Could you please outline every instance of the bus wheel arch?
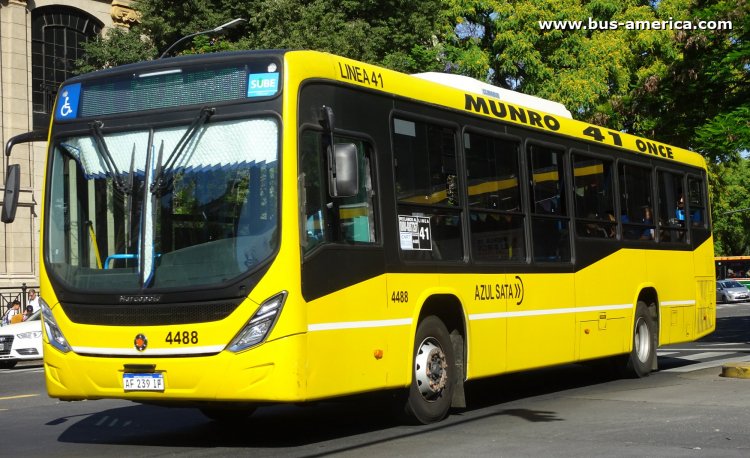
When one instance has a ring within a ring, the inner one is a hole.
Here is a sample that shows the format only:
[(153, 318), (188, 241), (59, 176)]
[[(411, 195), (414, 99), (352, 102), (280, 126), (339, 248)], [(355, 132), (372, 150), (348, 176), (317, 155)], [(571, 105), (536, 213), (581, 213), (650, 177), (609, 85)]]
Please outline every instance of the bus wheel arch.
[(425, 424), (443, 420), (451, 407), (465, 407), (463, 384), (465, 377), (465, 324), (461, 304), (457, 297), (449, 294), (441, 294), (429, 297), (422, 306), (417, 324), (410, 367), (412, 376), (405, 408), (407, 415), (418, 422)]

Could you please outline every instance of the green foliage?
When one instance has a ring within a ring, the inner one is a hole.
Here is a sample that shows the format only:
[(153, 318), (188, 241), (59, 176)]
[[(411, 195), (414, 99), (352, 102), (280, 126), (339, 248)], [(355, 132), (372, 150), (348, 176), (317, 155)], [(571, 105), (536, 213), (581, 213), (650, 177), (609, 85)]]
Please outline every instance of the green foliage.
[(694, 140), (696, 149), (704, 152), (712, 158), (718, 161), (731, 164), (731, 160), (736, 160), (740, 152), (747, 150), (750, 146), (750, 104), (740, 106), (730, 112), (719, 113), (696, 130)]
[(710, 161), (737, 160), (741, 151), (750, 148), (750, 143), (734, 140), (731, 149), (721, 143), (717, 145), (707, 141), (715, 141), (721, 136), (720, 131), (730, 125), (737, 125), (736, 119), (750, 103), (750, 5), (747, 0), (712, 0), (689, 5), (687, 17), (694, 21), (732, 21), (732, 30), (685, 30), (675, 34), (674, 44), (677, 54), (666, 59), (667, 65), (663, 71), (653, 74), (645, 84), (634, 88), (628, 106), (624, 111), (625, 116), (638, 121), (632, 128), (635, 133), (656, 137), (663, 141), (699, 151)]
[[(418, 2), (403, 0), (338, 1), (334, 0), (278, 0), (271, 2), (245, 2), (238, 0), (194, 0), (187, 2), (174, 2), (166, 0), (136, 0), (134, 5), (142, 14), (142, 21), (137, 32), (124, 34), (131, 38), (136, 33), (143, 33), (145, 42), (152, 43), (161, 53), (180, 38), (199, 31), (209, 30), (234, 18), (246, 18), (247, 22), (221, 36), (200, 36), (190, 39), (174, 50), (174, 54), (202, 53), (236, 49), (312, 49), (326, 51), (408, 72), (439, 68), (439, 49), (434, 31), (442, 27), (443, 0), (425, 0)], [(116, 52), (109, 49), (114, 42), (109, 37), (92, 43), (90, 50), (96, 55)], [(85, 72), (103, 62), (107, 64), (111, 60), (96, 58), (85, 68)], [(131, 61), (154, 57), (157, 53), (133, 55)], [(117, 63), (126, 62), (118, 55)]]
[(740, 159), (732, 163), (722, 163), (711, 166), (710, 178), (712, 199), (712, 209), (714, 233), (714, 246), (716, 255), (750, 255), (750, 238), (748, 231), (750, 224), (750, 161), (746, 159)]
[(148, 59), (154, 57), (156, 49), (147, 38), (141, 36), (139, 29), (135, 28), (127, 30), (116, 28), (109, 29), (105, 36), (91, 40), (83, 44), (83, 58), (77, 60), (75, 73), (79, 74)]
[[(447, 39), (450, 46), (447, 56), (457, 72), (470, 75), (500, 86), (543, 97), (563, 103), (580, 119), (592, 121), (621, 130), (626, 121), (616, 113), (632, 87), (638, 84), (656, 69), (662, 68), (661, 54), (670, 54), (671, 33), (667, 31), (639, 31), (622, 28), (612, 29), (611, 21), (656, 20), (657, 12), (648, 1), (629, 1), (599, 0), (588, 2), (573, 0), (549, 0), (465, 1), (455, 0), (452, 8), (459, 25)], [(539, 21), (582, 21), (585, 26), (577, 30), (543, 29)], [(590, 26), (589, 17), (595, 26)]]

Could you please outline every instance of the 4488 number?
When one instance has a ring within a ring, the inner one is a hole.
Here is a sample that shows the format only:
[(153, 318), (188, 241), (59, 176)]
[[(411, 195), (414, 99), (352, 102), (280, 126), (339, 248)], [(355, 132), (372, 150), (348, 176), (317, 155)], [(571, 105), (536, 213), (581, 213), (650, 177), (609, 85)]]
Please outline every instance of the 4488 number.
[(399, 291), (393, 291), (391, 297), (391, 301), (395, 303), (405, 303), (409, 302), (408, 291), (401, 290)]
[(170, 331), (165, 338), (165, 342), (171, 345), (176, 344), (180, 344), (184, 345), (189, 344), (197, 344), (199, 340), (197, 331), (176, 331), (174, 332)]

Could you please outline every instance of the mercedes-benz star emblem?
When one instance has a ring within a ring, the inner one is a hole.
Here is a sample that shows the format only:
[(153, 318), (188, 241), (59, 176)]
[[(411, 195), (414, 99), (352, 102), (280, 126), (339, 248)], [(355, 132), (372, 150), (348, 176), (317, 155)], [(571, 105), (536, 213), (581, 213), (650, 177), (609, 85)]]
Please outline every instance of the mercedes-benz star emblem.
[(148, 344), (148, 340), (144, 334), (139, 334), (135, 337), (134, 341), (134, 345), (137, 350), (141, 352), (145, 350)]

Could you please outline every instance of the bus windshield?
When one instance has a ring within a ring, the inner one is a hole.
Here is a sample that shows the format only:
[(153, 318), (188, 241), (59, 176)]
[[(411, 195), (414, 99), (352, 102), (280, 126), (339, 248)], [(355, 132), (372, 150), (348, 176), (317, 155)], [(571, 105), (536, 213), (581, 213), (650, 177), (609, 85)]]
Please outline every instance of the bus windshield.
[(275, 252), (277, 243), (278, 179), (278, 122), (274, 117), (206, 123), (204, 118), (198, 125), (104, 133), (94, 123), (89, 134), (57, 139), (52, 150), (48, 189), (48, 225), (45, 254), (48, 269), (70, 287), (120, 292), (124, 289), (173, 288), (224, 283), (253, 269)]

